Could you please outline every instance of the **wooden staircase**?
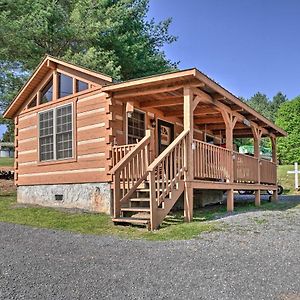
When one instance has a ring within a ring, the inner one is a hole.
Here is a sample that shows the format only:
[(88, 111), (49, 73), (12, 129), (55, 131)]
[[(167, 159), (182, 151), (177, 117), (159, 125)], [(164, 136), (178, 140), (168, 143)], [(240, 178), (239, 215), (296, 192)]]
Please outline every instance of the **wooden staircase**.
[(146, 226), (149, 230), (153, 230), (157, 229), (176, 202), (184, 190), (184, 178), (187, 164), (185, 152), (187, 141), (188, 130), (183, 132), (156, 158), (152, 162), (151, 153), (153, 145), (153, 138), (150, 131), (147, 131), (146, 137), (133, 148), (112, 168), (111, 173), (113, 175), (114, 191), (114, 215), (113, 222), (116, 224), (124, 224), (141, 225)]

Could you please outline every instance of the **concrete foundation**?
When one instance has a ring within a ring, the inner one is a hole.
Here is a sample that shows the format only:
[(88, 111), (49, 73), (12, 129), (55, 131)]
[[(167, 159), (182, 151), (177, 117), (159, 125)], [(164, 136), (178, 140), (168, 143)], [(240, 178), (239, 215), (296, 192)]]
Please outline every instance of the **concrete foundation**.
[(81, 184), (72, 184), (50, 185), (43, 185), (21, 186), (17, 187), (17, 199), (18, 203), (33, 204), (50, 207), (77, 208), (93, 212), (98, 212), (110, 214), (112, 210), (112, 195), (110, 185), (109, 183), (85, 183)]

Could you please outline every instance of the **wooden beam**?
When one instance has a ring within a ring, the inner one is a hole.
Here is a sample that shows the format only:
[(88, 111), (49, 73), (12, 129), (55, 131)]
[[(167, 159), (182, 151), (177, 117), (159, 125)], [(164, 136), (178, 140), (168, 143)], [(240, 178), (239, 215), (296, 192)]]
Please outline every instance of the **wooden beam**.
[[(272, 153), (272, 161), (277, 164), (277, 149), (276, 136), (272, 135), (271, 137)], [(276, 190), (273, 191), (273, 195), (271, 197), (271, 201), (276, 203), (277, 201), (278, 203), (278, 197), (277, 180), (277, 168), (276, 170)]]
[[(218, 114), (220, 113), (216, 110), (211, 108), (212, 107), (203, 106), (205, 107), (200, 106), (202, 107), (197, 107), (194, 111), (193, 115), (195, 116), (199, 116), (213, 114)], [(177, 109), (179, 110), (166, 112), (163, 114), (166, 116), (175, 116), (179, 117), (184, 115), (184, 111), (181, 109)]]
[[(201, 124), (224, 124), (224, 121), (222, 117), (194, 117), (194, 121), (195, 123), (200, 125)], [(224, 127), (225, 129), (225, 124)]]
[(194, 126), (193, 121), (193, 106), (194, 96), (192, 91), (190, 87), (185, 87), (184, 90), (184, 130), (189, 130), (189, 133), (187, 137), (187, 141), (184, 146), (184, 158), (186, 170), (184, 176), (185, 181), (184, 194), (184, 215), (185, 221), (190, 222), (193, 217), (193, 188), (190, 184), (191, 180), (192, 182), (194, 178), (193, 151), (192, 149), (193, 137), (193, 130)]
[(179, 97), (177, 98), (168, 99), (162, 100), (154, 100), (144, 101), (140, 103), (140, 107), (142, 108), (155, 107), (176, 106), (178, 106), (183, 104), (183, 97)]
[[(225, 113), (223, 112), (225, 111), (233, 116), (238, 120), (242, 122), (245, 120), (245, 117), (241, 114), (235, 111), (233, 111), (226, 105), (218, 101), (213, 99), (210, 95), (201, 90), (197, 88), (193, 88), (193, 92), (197, 95), (201, 97), (202, 100), (206, 103), (212, 104), (216, 106), (221, 113)], [(259, 125), (252, 121), (249, 121), (251, 127), (260, 127)], [(269, 136), (269, 132), (265, 129), (262, 129), (264, 134), (268, 134)]]

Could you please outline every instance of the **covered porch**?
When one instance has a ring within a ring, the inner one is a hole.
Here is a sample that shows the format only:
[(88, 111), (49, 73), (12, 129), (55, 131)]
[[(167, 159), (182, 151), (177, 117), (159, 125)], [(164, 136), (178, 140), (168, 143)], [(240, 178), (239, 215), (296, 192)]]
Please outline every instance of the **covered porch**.
[[(255, 204), (260, 206), (260, 190), (275, 190), (272, 197), (273, 201), (277, 201), (276, 150), (276, 137), (285, 135), (284, 131), (262, 116), (198, 70), (194, 69), (184, 71), (146, 78), (104, 87), (104, 91), (108, 93), (112, 107), (118, 102), (124, 105), (126, 114), (138, 109), (148, 113), (151, 117), (147, 124), (146, 136), (136, 144), (113, 145), (112, 150), (112, 168), (111, 173), (114, 179), (114, 190), (115, 212), (122, 208), (122, 203), (128, 202), (135, 191), (145, 180), (149, 182), (150, 215), (151, 229), (155, 229), (162, 218), (171, 208), (183, 191), (184, 195), (184, 205), (185, 219), (191, 222), (193, 215), (193, 189), (227, 190), (227, 211), (234, 211), (234, 190), (255, 190)], [(252, 138), (254, 145), (254, 156), (239, 153), (234, 145), (234, 138)], [(260, 158), (260, 145), (262, 137), (270, 137), (272, 148), (272, 161)], [(114, 118), (114, 110), (110, 116), (113, 124)], [(175, 124), (176, 130), (167, 124)], [(162, 136), (162, 128), (165, 132), (166, 136)], [(164, 138), (164, 147), (160, 147)], [(159, 120), (165, 121), (162, 126)], [(164, 213), (158, 211), (164, 208)]]

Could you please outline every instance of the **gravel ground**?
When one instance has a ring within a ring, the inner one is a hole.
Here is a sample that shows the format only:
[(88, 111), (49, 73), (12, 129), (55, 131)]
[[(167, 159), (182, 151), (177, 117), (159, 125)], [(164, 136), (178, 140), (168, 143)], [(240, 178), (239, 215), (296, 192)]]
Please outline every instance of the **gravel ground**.
[[(231, 216), (218, 220), (225, 229), (224, 231), (204, 234), (197, 239), (186, 241), (154, 242), (75, 234), (66, 232), (33, 228), (11, 224), (0, 223), (0, 299), (164, 299), (284, 299), (295, 300), (300, 298), (300, 209), (292, 209), (284, 211), (271, 211), (252, 212)], [(299, 198), (291, 198), (296, 204), (300, 204)]]

